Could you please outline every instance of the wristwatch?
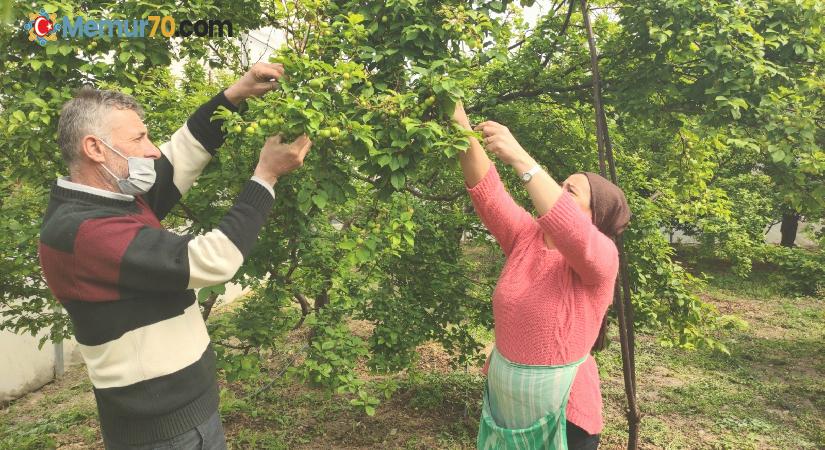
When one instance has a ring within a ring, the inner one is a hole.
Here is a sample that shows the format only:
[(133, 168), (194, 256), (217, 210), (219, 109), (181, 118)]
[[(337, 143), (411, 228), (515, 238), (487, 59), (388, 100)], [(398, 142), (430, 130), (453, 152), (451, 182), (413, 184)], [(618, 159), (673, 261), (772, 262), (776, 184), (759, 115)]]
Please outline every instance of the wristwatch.
[(532, 168), (526, 172), (522, 174), (520, 178), (525, 184), (531, 180), (535, 174), (541, 171), (542, 170), (540, 165), (537, 165)]

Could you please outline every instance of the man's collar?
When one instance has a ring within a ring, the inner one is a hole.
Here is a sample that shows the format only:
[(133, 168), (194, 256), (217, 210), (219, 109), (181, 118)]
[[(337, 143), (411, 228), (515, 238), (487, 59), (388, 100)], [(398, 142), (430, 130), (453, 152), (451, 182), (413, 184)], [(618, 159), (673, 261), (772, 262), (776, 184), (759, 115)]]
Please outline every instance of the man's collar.
[(117, 200), (130, 201), (134, 201), (134, 196), (126, 194), (114, 192), (78, 183), (70, 181), (69, 176), (64, 176), (57, 179), (57, 185), (63, 188), (84, 192), (95, 195)]

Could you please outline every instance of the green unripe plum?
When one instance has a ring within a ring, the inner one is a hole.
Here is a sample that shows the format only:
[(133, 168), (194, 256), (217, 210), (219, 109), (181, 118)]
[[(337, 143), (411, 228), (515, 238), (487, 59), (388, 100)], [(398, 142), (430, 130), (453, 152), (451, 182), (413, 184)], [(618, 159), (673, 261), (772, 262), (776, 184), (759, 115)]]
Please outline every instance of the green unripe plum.
[(234, 125), (231, 130), (235, 133), (239, 133), (242, 131), (242, 127), (239, 125)]
[(247, 126), (245, 129), (245, 131), (248, 135), (252, 135), (255, 134), (256, 130), (257, 129), (251, 126)]

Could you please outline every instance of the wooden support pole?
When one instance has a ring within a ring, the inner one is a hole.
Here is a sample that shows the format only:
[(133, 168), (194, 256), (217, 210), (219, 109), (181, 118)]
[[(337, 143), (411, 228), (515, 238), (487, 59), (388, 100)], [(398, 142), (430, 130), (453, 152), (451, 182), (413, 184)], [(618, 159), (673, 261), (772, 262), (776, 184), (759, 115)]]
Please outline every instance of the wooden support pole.
[[(635, 359), (634, 350), (635, 344), (633, 312), (627, 266), (627, 260), (624, 248), (623, 238), (620, 234), (615, 240), (618, 250), (620, 263), (619, 272), (614, 290), (614, 304), (618, 317), (625, 389), (628, 406), (626, 412), (628, 423), (628, 450), (638, 449), (640, 418), (636, 394)], [(590, 21), (587, 0), (580, 0), (584, 25), (587, 35), (590, 54), (593, 83), (593, 99), (596, 127), (596, 132), (599, 154), (600, 174), (606, 178), (608, 171), (611, 182), (617, 184), (615, 164), (601, 94), (601, 85), (598, 67), (598, 56), (592, 26)]]

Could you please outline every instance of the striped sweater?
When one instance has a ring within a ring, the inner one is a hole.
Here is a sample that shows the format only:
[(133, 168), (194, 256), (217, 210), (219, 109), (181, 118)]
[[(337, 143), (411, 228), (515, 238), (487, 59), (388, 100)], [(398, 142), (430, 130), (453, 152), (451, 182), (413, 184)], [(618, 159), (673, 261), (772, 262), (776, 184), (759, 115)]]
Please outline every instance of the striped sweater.
[(217, 228), (201, 235), (181, 235), (168, 231), (160, 223), (196, 179), (224, 139), (220, 122), (209, 120), (218, 105), (237, 110), (221, 93), (200, 107), (161, 149), (162, 156), (155, 160), (156, 182), (150, 191), (141, 196), (125, 195), (74, 183), (63, 177), (54, 184), (41, 230), (39, 252), (42, 269), (51, 292), (67, 310), (93, 386), (103, 432), (120, 442), (138, 444), (167, 439), (191, 429), (206, 420), (218, 407), (215, 358), (193, 289), (229, 281), (249, 254), (274, 201), (272, 188), (255, 179), (248, 181)]

